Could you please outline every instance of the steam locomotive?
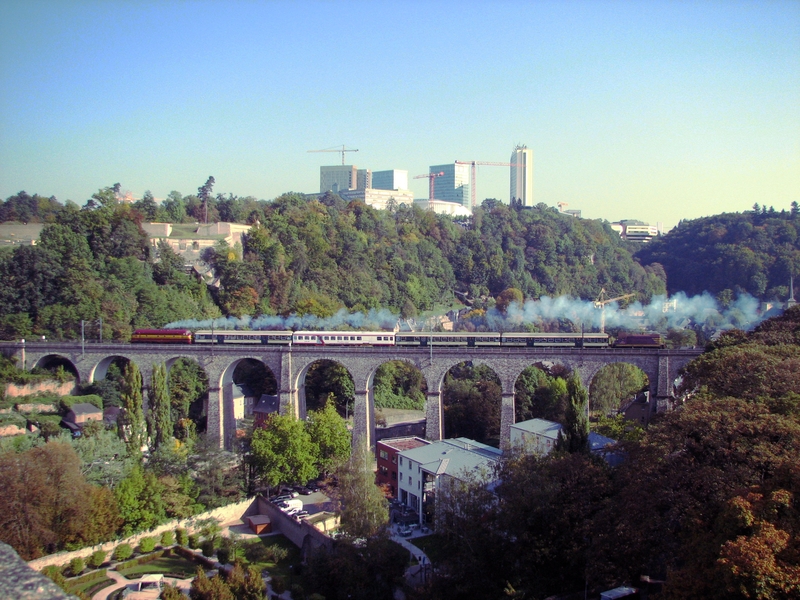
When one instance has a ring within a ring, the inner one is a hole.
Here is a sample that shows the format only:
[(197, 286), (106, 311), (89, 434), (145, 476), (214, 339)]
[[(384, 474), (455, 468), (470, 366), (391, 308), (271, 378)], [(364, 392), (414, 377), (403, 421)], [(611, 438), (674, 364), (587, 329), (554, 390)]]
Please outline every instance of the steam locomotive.
[(186, 329), (138, 329), (131, 336), (131, 343), (215, 344), (224, 345), (341, 346), (476, 347), (498, 346), (507, 347), (564, 347), (603, 348), (611, 346), (625, 348), (664, 348), (664, 343), (660, 334), (623, 334), (611, 345), (607, 333), (528, 333), (468, 332), (432, 332), (334, 331), (215, 331), (207, 330), (193, 331)]

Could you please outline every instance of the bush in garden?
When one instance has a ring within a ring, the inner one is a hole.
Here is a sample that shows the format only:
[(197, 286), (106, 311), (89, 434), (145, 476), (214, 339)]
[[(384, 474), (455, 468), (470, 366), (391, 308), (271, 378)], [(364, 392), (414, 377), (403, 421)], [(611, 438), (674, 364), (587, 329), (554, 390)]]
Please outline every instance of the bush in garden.
[(76, 576), (81, 574), (85, 568), (85, 563), (83, 559), (84, 558), (76, 557), (70, 561), (69, 568), (72, 576)]
[(223, 564), (227, 564), (229, 561), (231, 552), (229, 548), (225, 547), (221, 547), (216, 550), (217, 559), (219, 563)]
[(140, 539), (139, 544), (139, 549), (141, 553), (147, 553), (151, 552), (155, 549), (156, 541), (156, 537), (146, 537)]
[(106, 559), (106, 552), (102, 550), (97, 550), (88, 558), (87, 564), (91, 567), (96, 569), (102, 566)]
[(189, 537), (185, 529), (181, 528), (177, 528), (175, 531), (176, 543), (182, 546), (186, 546), (189, 541)]
[(190, 534), (192, 535), (188, 535), (187, 542), (188, 546), (190, 549), (194, 549), (198, 548), (199, 544), (199, 536), (196, 534)]
[(125, 560), (131, 557), (133, 553), (133, 549), (128, 543), (124, 543), (117, 546), (114, 551), (114, 559), (118, 561)]
[(210, 557), (214, 555), (218, 546), (216, 538), (212, 537), (204, 540), (201, 545), (201, 550), (204, 557)]
[(160, 540), (161, 545), (166, 547), (171, 546), (175, 543), (174, 540), (174, 535), (172, 531), (166, 531), (162, 533)]

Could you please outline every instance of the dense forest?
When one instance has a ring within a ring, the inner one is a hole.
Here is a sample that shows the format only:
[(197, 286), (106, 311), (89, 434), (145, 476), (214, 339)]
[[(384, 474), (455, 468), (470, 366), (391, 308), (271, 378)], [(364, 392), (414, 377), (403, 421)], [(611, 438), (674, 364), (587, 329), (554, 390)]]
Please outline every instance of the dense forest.
[(689, 367), (682, 385), (686, 403), (678, 410), (666, 414), (638, 439), (624, 442), (621, 451), (626, 457), (622, 465), (611, 470), (604, 462), (581, 453), (556, 453), (544, 458), (514, 455), (504, 461), (497, 474), (500, 482), (496, 501), (487, 501), (487, 491), (478, 481), (454, 488), (446, 498), (437, 498), (445, 514), (440, 519), (448, 542), (438, 558), (440, 575), (419, 598), (541, 598), (560, 593), (604, 590), (624, 582), (643, 588), (645, 579), (667, 583), (654, 586), (667, 599), (791, 598), (800, 594), (800, 403), (800, 308), (795, 306), (780, 317), (766, 321), (750, 335), (738, 331), (725, 335)]
[(526, 298), (560, 295), (594, 299), (603, 287), (610, 296), (635, 291), (642, 302), (665, 291), (665, 274), (657, 264), (641, 268), (619, 237), (602, 222), (572, 218), (544, 205), (525, 209), (486, 200), (469, 223), (458, 223), (449, 218), (402, 204), (384, 212), (328, 193), (317, 200), (291, 192), (268, 202), (220, 196), (206, 198), (210, 218), (237, 220), (254, 225), (239, 249), (219, 244), (204, 256), (220, 278), (221, 289), (211, 291), (183, 270), (182, 259), (167, 247), (151, 248), (139, 224), (152, 219), (193, 222), (204, 215), (205, 204), (196, 196), (184, 197), (175, 192), (159, 206), (150, 195), (132, 204), (118, 203), (118, 186), (100, 189), (84, 207), (19, 192), (0, 205), (1, 218), (46, 222), (38, 244), (0, 252), (0, 301), (6, 308), (0, 323), (0, 333), (6, 340), (34, 333), (56, 338), (77, 338), (81, 320), (95, 326), (102, 318), (104, 339), (127, 339), (134, 327), (160, 327), (170, 322), (223, 316), (308, 314), (328, 318), (342, 308), (353, 312), (384, 308), (407, 317), (463, 298), (480, 310), (506, 289), (519, 289)]
[(789, 297), (790, 278), (800, 276), (800, 209), (795, 201), (788, 212), (756, 207), (751, 211), (740, 213), (728, 213), (682, 222), (666, 235), (641, 248), (635, 257), (644, 265), (662, 265), (667, 278), (667, 289), (671, 294), (682, 291), (691, 296), (706, 291), (717, 296), (721, 303), (726, 304), (739, 294), (746, 293), (763, 300), (784, 299)]

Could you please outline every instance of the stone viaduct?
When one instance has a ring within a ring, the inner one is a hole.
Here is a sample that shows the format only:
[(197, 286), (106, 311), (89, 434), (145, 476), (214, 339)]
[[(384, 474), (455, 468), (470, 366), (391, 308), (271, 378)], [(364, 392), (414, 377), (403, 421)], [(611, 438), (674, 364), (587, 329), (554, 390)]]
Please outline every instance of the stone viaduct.
[(278, 383), (281, 413), (306, 418), (305, 377), (312, 364), (320, 360), (332, 360), (344, 366), (353, 378), (355, 390), (354, 423), (354, 440), (366, 439), (373, 447), (375, 439), (373, 384), (376, 371), (382, 363), (393, 360), (402, 360), (418, 368), (426, 379), (428, 390), (426, 406), (426, 438), (436, 441), (443, 438), (442, 388), (447, 371), (463, 361), (486, 365), (498, 375), (502, 389), (501, 428), (501, 446), (509, 443), (511, 426), (514, 422), (514, 388), (516, 380), (525, 368), (538, 364), (550, 365), (559, 364), (578, 372), (586, 389), (602, 366), (615, 363), (628, 363), (638, 367), (647, 374), (650, 382), (650, 414), (654, 414), (668, 410), (673, 385), (682, 367), (701, 353), (701, 349), (662, 350), (658, 349), (618, 349), (454, 347), (417, 348), (401, 347), (336, 347), (155, 345), (56, 343), (38, 341), (33, 343), (3, 342), (0, 348), (7, 355), (16, 355), (23, 368), (33, 368), (57, 360), (71, 364), (81, 383), (104, 379), (108, 368), (115, 359), (123, 358), (136, 363), (142, 372), (144, 388), (149, 388), (153, 365), (164, 361), (168, 369), (179, 358), (195, 360), (207, 373), (210, 388), (207, 410), (207, 433), (222, 446), (230, 446), (235, 430), (232, 398), (234, 369), (242, 360), (251, 359), (262, 362), (274, 375)]

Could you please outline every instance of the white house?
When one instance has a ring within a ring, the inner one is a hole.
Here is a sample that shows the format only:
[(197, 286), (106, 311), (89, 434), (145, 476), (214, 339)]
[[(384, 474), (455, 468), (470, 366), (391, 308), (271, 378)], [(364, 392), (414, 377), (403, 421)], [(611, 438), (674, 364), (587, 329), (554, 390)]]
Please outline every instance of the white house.
[(549, 454), (555, 446), (558, 438), (559, 433), (563, 427), (558, 423), (538, 418), (512, 424), (510, 430), (510, 442), (512, 448), (517, 448), (526, 453), (535, 453), (541, 455)]
[(433, 442), (429, 444), (398, 453), (398, 497), (401, 503), (418, 512), (420, 523), (425, 521), (425, 504), (449, 478), (461, 479), (465, 472), (487, 470), (500, 459), (502, 453), (499, 449), (464, 438), (456, 438)]

